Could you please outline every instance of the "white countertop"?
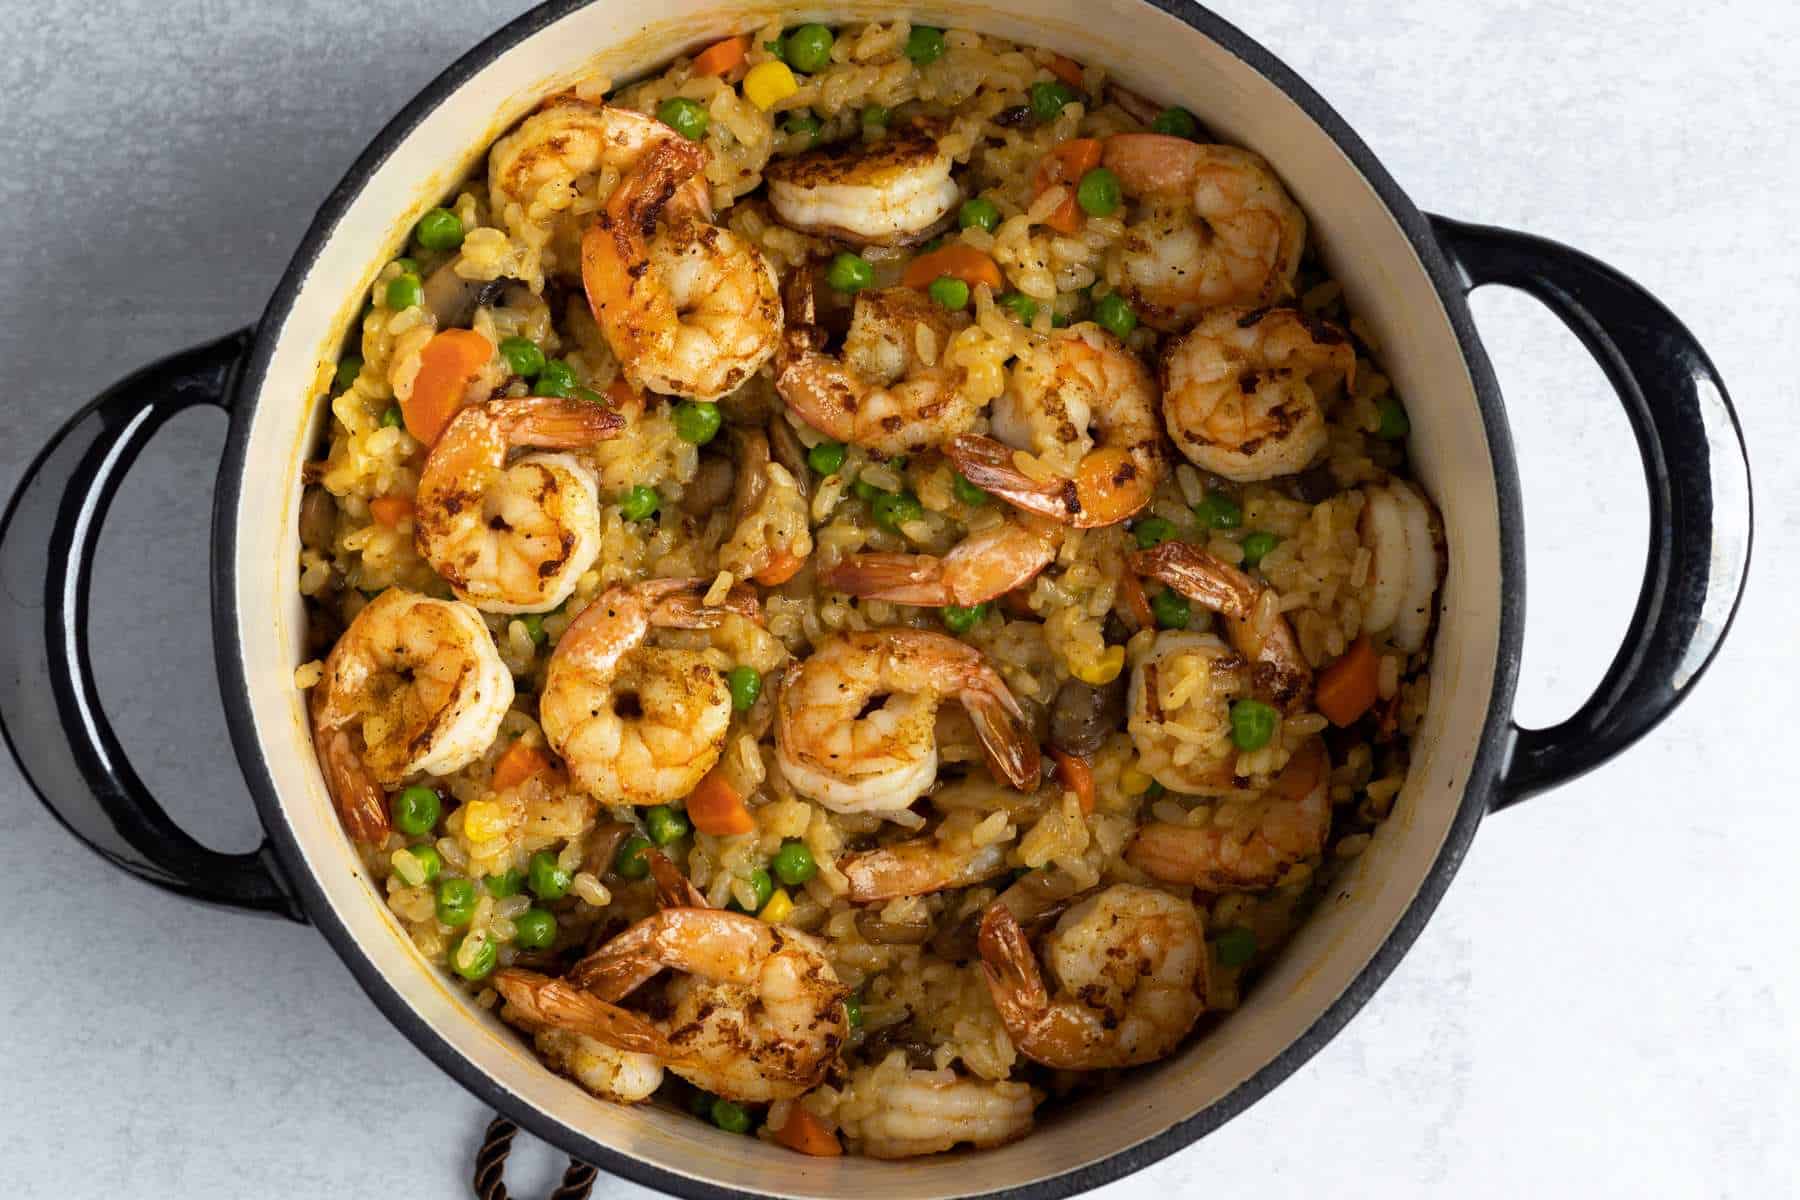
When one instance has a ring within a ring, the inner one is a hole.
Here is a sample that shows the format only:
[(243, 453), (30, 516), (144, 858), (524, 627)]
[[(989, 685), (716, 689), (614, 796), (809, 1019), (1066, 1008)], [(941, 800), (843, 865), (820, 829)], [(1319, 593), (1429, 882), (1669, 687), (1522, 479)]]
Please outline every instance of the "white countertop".
[[(1800, 322), (1798, 10), (1766, 1), (1452, 0), (1224, 1), (1216, 7), (1307, 77), (1364, 137), (1423, 208), (1565, 239), (1634, 275), (1688, 321), (1729, 380), (1753, 446), (1760, 515), (1754, 581), (1732, 642), (1687, 707), (1614, 764), (1485, 824), (1445, 903), (1402, 966), (1347, 1031), (1266, 1100), (1203, 1142), (1107, 1190), (1108, 1196), (1771, 1196), (1800, 1190), (1800, 980), (1794, 850), (1795, 595), (1800, 592), (1795, 345)], [(132, 367), (255, 319), (317, 203), (380, 124), (434, 73), (524, 4), (394, 0), (344, 7), (322, 0), (134, 0), (105, 6), (1, 1), (9, 38), (0, 66), (0, 246), (0, 489), (72, 409)], [(461, 1196), (486, 1112), (388, 1026), (314, 931), (187, 905), (112, 871), (50, 821), (7, 762), (0, 766), (0, 902), (7, 913), (0, 1023), (7, 1102), (0, 1112), (0, 1193), (29, 1197)], [(1635, 599), (1647, 509), (1627, 427), (1602, 378), (1554, 319), (1521, 295), (1479, 294), (1474, 309), (1506, 392), (1524, 475), (1532, 592), (1520, 712), (1540, 724), (1574, 707), (1607, 663)], [(126, 486), (104, 542), (95, 609), (104, 694), (153, 790), (204, 839), (237, 850), (257, 841), (219, 713), (207, 631), (206, 522), (223, 421), (194, 412), (176, 420)], [(515, 1195), (541, 1195), (555, 1173), (541, 1146), (516, 1154)], [(648, 1194), (603, 1178), (596, 1195)]]

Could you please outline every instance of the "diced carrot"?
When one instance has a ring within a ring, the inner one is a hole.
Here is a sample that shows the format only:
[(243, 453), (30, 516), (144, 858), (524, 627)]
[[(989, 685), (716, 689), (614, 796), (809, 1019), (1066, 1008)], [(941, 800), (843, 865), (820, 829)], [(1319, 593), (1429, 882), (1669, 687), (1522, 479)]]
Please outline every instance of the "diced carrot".
[(371, 514), (381, 525), (390, 528), (396, 528), (404, 521), (411, 518), (414, 512), (414, 502), (411, 498), (395, 495), (385, 495), (372, 499), (369, 503)]
[(441, 331), (428, 341), (421, 353), (421, 364), (410, 395), (402, 406), (405, 425), (410, 435), (426, 445), (433, 445), (460, 408), (469, 385), (492, 357), (494, 346), (482, 335), (472, 330), (454, 328)]
[(1075, 233), (1080, 227), (1083, 215), (1076, 197), (1076, 187), (1083, 176), (1101, 164), (1103, 141), (1092, 138), (1076, 138), (1059, 143), (1040, 162), (1034, 177), (1034, 192), (1039, 195), (1055, 186), (1064, 186), (1069, 190), (1064, 200), (1043, 222), (1060, 233)]
[(1136, 630), (1151, 629), (1155, 627), (1155, 617), (1139, 577), (1134, 572), (1127, 570), (1120, 575), (1119, 591), (1129, 620), (1135, 623)]
[(906, 266), (902, 279), (903, 284), (909, 288), (924, 289), (937, 279), (946, 276), (961, 280), (972, 288), (978, 284), (986, 284), (997, 293), (1002, 288), (1004, 280), (999, 267), (989, 255), (961, 242), (953, 242), (916, 258)]
[(754, 830), (755, 822), (736, 789), (719, 771), (715, 770), (706, 776), (687, 799), (687, 813), (695, 828), (701, 832), (717, 836), (728, 836), (748, 833)]
[(1075, 791), (1084, 814), (1092, 814), (1095, 806), (1095, 788), (1091, 766), (1086, 759), (1051, 747), (1049, 753), (1056, 765), (1058, 778), (1065, 788)]
[(514, 787), (549, 767), (549, 761), (543, 753), (521, 741), (515, 741), (504, 751), (496, 762), (490, 783), (497, 792)]
[(697, 77), (722, 75), (737, 66), (745, 59), (749, 46), (749, 37), (739, 36), (717, 42), (695, 56), (692, 65), (692, 74)]
[(785, 549), (776, 549), (772, 554), (770, 562), (751, 576), (755, 582), (764, 586), (778, 586), (785, 583), (794, 577), (804, 565), (806, 559)]
[(772, 1131), (776, 1141), (785, 1147), (803, 1154), (822, 1157), (841, 1156), (842, 1148), (835, 1134), (826, 1129), (816, 1116), (798, 1104), (793, 1104), (786, 1121), (781, 1128)]
[(1344, 654), (1319, 673), (1315, 689), (1315, 707), (1337, 727), (1350, 726), (1373, 706), (1378, 696), (1379, 659), (1366, 635), (1358, 638)]
[(1056, 53), (1046, 68), (1061, 81), (1071, 87), (1081, 91), (1084, 87), (1084, 72), (1082, 66), (1073, 60)]

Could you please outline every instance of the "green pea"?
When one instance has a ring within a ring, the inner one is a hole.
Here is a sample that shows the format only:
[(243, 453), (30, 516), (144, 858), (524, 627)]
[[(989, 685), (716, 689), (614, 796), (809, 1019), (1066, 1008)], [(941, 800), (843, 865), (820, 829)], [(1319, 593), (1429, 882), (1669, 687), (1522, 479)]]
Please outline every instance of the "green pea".
[(543, 645), (548, 636), (543, 626), (543, 618), (541, 614), (532, 613), (523, 615), (519, 619), (534, 645)]
[(851, 1029), (863, 1027), (863, 1016), (860, 998), (853, 994), (845, 998), (844, 1002), (846, 1011), (847, 1023)]
[(535, 378), (546, 366), (546, 357), (540, 347), (529, 339), (519, 336), (509, 336), (501, 341), (498, 349), (514, 374), (527, 378)]
[(726, 1132), (736, 1134), (746, 1134), (751, 1130), (753, 1122), (749, 1111), (738, 1103), (720, 1097), (712, 1100), (708, 1113), (714, 1125)]
[(822, 130), (822, 122), (808, 112), (800, 111), (789, 116), (784, 124), (784, 131), (791, 136), (808, 138), (808, 146), (816, 144)]
[(393, 405), (384, 411), (380, 420), (381, 426), (387, 428), (401, 428), (404, 424), (404, 415), (399, 405)]
[(984, 602), (971, 606), (948, 605), (940, 608), (940, 615), (947, 629), (953, 634), (960, 636), (967, 633), (983, 620), (990, 609), (990, 605)]
[(492, 939), (484, 935), (476, 935), (475, 949), (468, 955), (465, 963), (463, 951), (469, 935), (465, 935), (464, 939), (459, 939), (451, 953), (451, 963), (455, 971), (464, 978), (473, 981), (479, 981), (492, 972), (497, 963), (497, 948)]
[(520, 893), (525, 883), (525, 874), (516, 868), (508, 868), (504, 873), (487, 876), (484, 881), (485, 888), (490, 896), (499, 899), (509, 898)]
[(741, 665), (731, 669), (726, 676), (727, 689), (730, 695), (733, 709), (739, 712), (746, 712), (754, 705), (762, 690), (762, 679), (760, 674), (749, 666)]
[(420, 866), (424, 883), (434, 882), (440, 876), (442, 868), (442, 856), (434, 846), (428, 843), (422, 843), (408, 848), (408, 852)]
[(1153, 132), (1160, 134), (1188, 139), (1194, 139), (1198, 132), (1198, 121), (1191, 112), (1182, 107), (1171, 107), (1164, 110), (1155, 117), (1150, 127)]
[(991, 233), (997, 227), (1001, 218), (1000, 210), (992, 201), (982, 197), (975, 197), (963, 203), (958, 214), (958, 226), (963, 229), (978, 228)]
[(922, 505), (911, 493), (885, 493), (877, 498), (872, 505), (874, 520), (880, 525), (897, 533), (904, 524), (922, 519), (924, 512)]
[(700, 141), (705, 135), (711, 118), (707, 109), (697, 101), (683, 97), (670, 97), (659, 106), (656, 114), (658, 119), (690, 141)]
[(1118, 209), (1122, 200), (1122, 190), (1120, 182), (1115, 174), (1105, 167), (1097, 167), (1084, 174), (1077, 185), (1076, 194), (1077, 204), (1089, 215), (1101, 217), (1110, 215)]
[(533, 907), (514, 919), (515, 943), (520, 948), (530, 950), (546, 949), (554, 943), (558, 927), (556, 917), (545, 909)]
[(1202, 527), (1213, 529), (1233, 529), (1242, 525), (1242, 511), (1239, 505), (1228, 496), (1217, 492), (1207, 494), (1201, 502), (1193, 506), (1193, 510)]
[(784, 841), (771, 861), (775, 873), (785, 885), (793, 886), (803, 885), (817, 874), (817, 867), (810, 849), (801, 841), (791, 839)]
[(1221, 966), (1233, 968), (1247, 964), (1255, 955), (1258, 948), (1257, 938), (1252, 930), (1242, 926), (1233, 926), (1223, 931), (1213, 943), (1215, 955)]
[(428, 250), (447, 251), (457, 249), (464, 241), (464, 227), (460, 218), (447, 208), (437, 207), (426, 212), (416, 225), (414, 235), (420, 245)]
[(852, 483), (852, 491), (860, 499), (872, 507), (881, 498), (891, 494), (863, 479), (859, 478)]
[(1191, 616), (1191, 609), (1188, 600), (1173, 589), (1165, 588), (1154, 596), (1149, 603), (1159, 628), (1174, 630), (1187, 629)]
[(419, 305), (422, 301), (422, 282), (417, 274), (403, 273), (390, 281), (386, 288), (385, 299), (387, 307), (395, 311), (402, 311)]
[(775, 886), (769, 872), (759, 867), (751, 875), (749, 881), (753, 890), (753, 905), (749, 912), (755, 913), (760, 912), (772, 898)]
[(440, 922), (453, 928), (466, 925), (472, 917), (477, 900), (474, 882), (466, 878), (455, 877), (439, 881), (435, 902), (436, 916)]
[(625, 839), (617, 851), (613, 865), (614, 872), (624, 879), (639, 880), (647, 877), (650, 869), (648, 859), (644, 852), (652, 846), (650, 840), (640, 835), (634, 835)]
[(1177, 537), (1179, 532), (1173, 522), (1159, 516), (1150, 516), (1137, 521), (1132, 528), (1133, 535), (1140, 549), (1148, 549)]
[(1145, 792), (1146, 799), (1152, 801), (1159, 798), (1165, 794), (1167, 790), (1160, 782), (1153, 780)]
[(403, 274), (420, 275), (420, 265), (416, 259), (404, 256), (393, 260), (394, 265), (399, 267)]
[(722, 426), (722, 416), (716, 403), (685, 401), (676, 406), (673, 419), (677, 434), (682, 440), (698, 445), (706, 444), (716, 436)]
[(1265, 556), (1279, 544), (1280, 539), (1277, 535), (1264, 531), (1256, 531), (1245, 536), (1241, 544), (1244, 565), (1253, 567), (1258, 565)]
[(528, 863), (527, 877), (530, 891), (541, 900), (550, 901), (559, 899), (566, 895), (572, 881), (571, 872), (559, 866), (556, 855), (548, 851), (539, 851), (531, 856)]
[(347, 355), (339, 360), (334, 376), (334, 392), (342, 392), (352, 386), (359, 375), (364, 364), (363, 358), (358, 355)]
[(942, 30), (926, 26), (917, 26), (911, 30), (904, 51), (906, 57), (919, 66), (927, 65), (940, 59), (946, 50), (945, 39)]
[(661, 499), (656, 489), (642, 485), (637, 485), (625, 492), (618, 502), (622, 516), (629, 521), (639, 521), (647, 519), (656, 513), (660, 507)]
[(1138, 319), (1129, 302), (1118, 293), (1110, 293), (1095, 302), (1093, 312), (1094, 320), (1103, 328), (1121, 338), (1128, 336), (1137, 327)]
[(1034, 299), (1017, 292), (1009, 292), (998, 298), (997, 303), (1013, 313), (1021, 323), (1028, 326), (1033, 323), (1038, 311), (1038, 304)]
[(988, 499), (988, 493), (958, 472), (953, 481), (953, 493), (956, 499), (967, 505), (974, 506), (984, 506)]
[(652, 842), (659, 847), (667, 846), (690, 833), (690, 824), (684, 814), (666, 805), (659, 805), (648, 810), (645, 814), (646, 829)]
[(831, 30), (822, 24), (813, 23), (800, 26), (789, 33), (785, 41), (785, 60), (793, 69), (807, 73), (815, 73), (827, 66), (830, 60), (830, 52), (835, 39)]
[(809, 449), (807, 457), (809, 466), (817, 473), (828, 476), (834, 474), (842, 467), (847, 455), (847, 450), (843, 443), (835, 442), (822, 442)]
[(393, 796), (390, 802), (390, 813), (394, 826), (404, 834), (411, 836), (418, 836), (428, 833), (437, 825), (441, 815), (441, 799), (433, 789), (421, 786), (411, 786)]
[(1378, 403), (1379, 424), (1376, 433), (1379, 438), (1391, 441), (1404, 439), (1410, 431), (1410, 421), (1404, 408), (1397, 399), (1389, 396), (1381, 399)]
[(573, 368), (564, 360), (547, 360), (540, 368), (533, 387), (533, 395), (563, 398), (570, 396), (578, 382)]
[(884, 106), (871, 104), (864, 107), (860, 114), (860, 122), (864, 133), (876, 133), (884, 130), (890, 119), (890, 110)]
[(970, 290), (968, 284), (962, 280), (948, 276), (940, 276), (931, 283), (927, 290), (930, 298), (948, 311), (961, 311), (969, 304)]
[(1028, 89), (1030, 108), (1039, 124), (1052, 122), (1066, 105), (1078, 99), (1078, 93), (1060, 81), (1040, 81), (1030, 85)]
[(1243, 751), (1254, 751), (1267, 745), (1273, 735), (1276, 721), (1276, 713), (1272, 706), (1254, 699), (1248, 699), (1233, 702), (1230, 709), (1230, 720), (1233, 744)]
[(874, 272), (872, 265), (857, 254), (842, 252), (835, 256), (827, 270), (827, 282), (833, 289), (853, 293), (867, 287), (873, 282)]

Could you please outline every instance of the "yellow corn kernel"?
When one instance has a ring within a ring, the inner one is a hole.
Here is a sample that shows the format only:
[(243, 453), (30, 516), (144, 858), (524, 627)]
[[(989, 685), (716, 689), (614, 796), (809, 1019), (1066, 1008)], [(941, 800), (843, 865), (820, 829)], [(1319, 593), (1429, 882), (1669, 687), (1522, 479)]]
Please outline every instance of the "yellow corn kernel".
[(1084, 682), (1094, 686), (1101, 686), (1111, 682), (1121, 673), (1125, 659), (1124, 647), (1115, 645), (1107, 648), (1104, 654), (1094, 661), (1075, 669), (1073, 673)]
[(769, 923), (779, 923), (787, 920), (793, 913), (795, 905), (785, 888), (778, 888), (758, 916), (762, 920)]
[(471, 843), (478, 843), (489, 841), (506, 833), (509, 823), (505, 809), (499, 802), (476, 800), (465, 805), (462, 833)]
[(1123, 768), (1119, 775), (1119, 786), (1125, 794), (1135, 796), (1147, 791), (1153, 781), (1152, 777), (1133, 763)]
[(796, 93), (798, 89), (798, 84), (788, 66), (780, 61), (768, 61), (751, 68), (743, 80), (744, 95), (760, 109), (766, 111), (778, 102)]

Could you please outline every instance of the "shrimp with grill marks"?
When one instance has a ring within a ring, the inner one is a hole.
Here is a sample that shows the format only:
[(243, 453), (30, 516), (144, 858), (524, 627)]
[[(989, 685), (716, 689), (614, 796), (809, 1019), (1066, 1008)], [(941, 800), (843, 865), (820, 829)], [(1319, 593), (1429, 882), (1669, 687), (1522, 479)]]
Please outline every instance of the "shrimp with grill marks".
[(919, 119), (893, 131), (874, 143), (851, 141), (772, 161), (764, 170), (771, 206), (784, 225), (860, 244), (907, 244), (927, 238), (945, 221), (960, 199), (960, 189), (951, 177), (952, 158), (939, 147), (943, 124)]

